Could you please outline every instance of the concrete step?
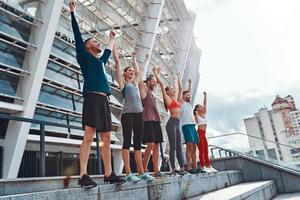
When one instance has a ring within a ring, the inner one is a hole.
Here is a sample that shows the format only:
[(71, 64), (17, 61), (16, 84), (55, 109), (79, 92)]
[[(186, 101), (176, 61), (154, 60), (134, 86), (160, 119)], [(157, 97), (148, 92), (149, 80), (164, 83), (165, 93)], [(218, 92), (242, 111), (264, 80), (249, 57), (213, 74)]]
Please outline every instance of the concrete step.
[(205, 194), (194, 197), (189, 199), (190, 200), (222, 200), (265, 200), (272, 199), (277, 193), (275, 182), (272, 180), (270, 181), (249, 182), (243, 183), (237, 184), (237, 185), (226, 188)]
[(63, 189), (63, 179), (57, 177), (55, 178), (49, 179), (49, 184), (47, 183), (47, 179), (39, 180), (33, 180), (27, 181), (23, 180), (20, 182), (16, 181), (18, 180), (2, 182), (4, 187), (0, 187), (3, 191), (2, 195), (0, 199), (11, 200), (20, 199), (24, 200), (35, 199), (45, 199), (52, 200), (66, 199), (70, 200), (81, 199), (112, 199), (116, 200), (120, 199), (124, 200), (139, 199), (175, 199), (184, 199), (204, 193), (209, 192), (227, 187), (241, 183), (243, 180), (241, 172), (237, 170), (230, 171), (207, 174), (188, 175), (181, 177), (170, 177), (165, 179), (150, 181), (152, 182), (141, 181), (134, 183), (127, 183), (120, 185), (115, 185), (111, 184), (105, 185), (101, 177), (96, 177), (96, 181), (101, 184), (94, 188), (88, 189), (80, 188), (74, 185), (74, 182), (78, 180), (73, 177), (71, 178), (70, 188)]
[(300, 200), (300, 193), (286, 193), (288, 194), (282, 194), (278, 195), (273, 199), (276, 200)]

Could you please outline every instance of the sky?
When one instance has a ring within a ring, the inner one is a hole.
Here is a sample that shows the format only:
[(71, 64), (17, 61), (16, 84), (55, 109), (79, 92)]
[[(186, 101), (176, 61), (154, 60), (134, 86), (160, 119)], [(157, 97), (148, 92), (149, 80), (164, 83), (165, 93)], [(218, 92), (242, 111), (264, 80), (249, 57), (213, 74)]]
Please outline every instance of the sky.
[[(186, 4), (190, 10), (194, 11), (197, 15), (194, 32), (197, 45), (202, 51), (202, 55), (199, 68), (201, 76), (197, 96), (197, 102), (202, 102), (202, 94), (204, 90), (208, 92), (208, 111), (207, 116), (209, 123), (208, 136), (237, 132), (246, 132), (242, 119), (250, 117), (262, 107), (267, 106), (269, 109), (276, 95), (284, 96), (293, 95), (297, 105), (300, 106), (300, 0), (185, 0)], [(246, 136), (231, 136), (220, 139), (212, 139), (208, 142), (243, 151), (248, 150), (248, 144)]]

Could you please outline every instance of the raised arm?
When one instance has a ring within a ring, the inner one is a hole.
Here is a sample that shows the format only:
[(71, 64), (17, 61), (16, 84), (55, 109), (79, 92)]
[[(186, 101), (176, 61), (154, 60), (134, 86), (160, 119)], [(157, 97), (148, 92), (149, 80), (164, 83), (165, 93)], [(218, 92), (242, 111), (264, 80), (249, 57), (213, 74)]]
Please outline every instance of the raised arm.
[(152, 67), (154, 68), (152, 69), (157, 81), (160, 86), (162, 93), (164, 101), (166, 105), (166, 106), (170, 105), (170, 104), (172, 100), (168, 95), (163, 84), (162, 80), (160, 78), (160, 69), (156, 67)]
[(205, 111), (204, 111), (206, 115), (207, 109), (207, 93), (205, 92), (203, 92), (204, 97), (203, 102), (203, 106)]
[(116, 48), (114, 44), (113, 46), (113, 56), (115, 63), (116, 75), (116, 79), (119, 85), (119, 88), (122, 90), (124, 86), (124, 79), (123, 79), (121, 70), (120, 66), (120, 62), (118, 54), (116, 50)]
[(192, 80), (190, 79), (188, 79), (188, 90), (191, 94), (192, 92)]
[(141, 65), (139, 69), (138, 66), (136, 59), (136, 52), (133, 52), (132, 55), (132, 65), (135, 71), (136, 76), (135, 80), (137, 81), (135, 82), (141, 82), (141, 78), (144, 72), (144, 69), (146, 64), (149, 59), (149, 55), (147, 53), (144, 60), (144, 61)]
[(183, 90), (182, 81), (180, 75), (180, 73), (177, 73), (178, 85), (178, 100), (179, 102), (183, 102), (182, 95), (183, 97)]
[(83, 39), (81, 35), (79, 27), (75, 16), (75, 12), (77, 4), (77, 2), (75, 1), (70, 1), (69, 4), (69, 6), (71, 14), (71, 22), (75, 40), (76, 51), (77, 57), (77, 61), (80, 62), (82, 58), (83, 59), (84, 59), (87, 53), (87, 52), (84, 45)]
[(110, 31), (109, 37), (109, 41), (105, 50), (104, 51), (104, 52), (100, 59), (103, 61), (104, 65), (107, 63), (111, 54), (111, 51), (114, 45), (115, 41), (115, 33), (112, 31)]

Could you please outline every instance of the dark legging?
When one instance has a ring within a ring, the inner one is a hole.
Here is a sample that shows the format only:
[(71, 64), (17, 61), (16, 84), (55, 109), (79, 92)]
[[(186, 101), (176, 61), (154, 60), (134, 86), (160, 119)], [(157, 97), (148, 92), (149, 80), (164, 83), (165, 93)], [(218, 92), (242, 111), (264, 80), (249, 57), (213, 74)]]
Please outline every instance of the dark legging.
[(180, 119), (178, 118), (172, 117), (171, 116), (166, 125), (166, 129), (168, 137), (170, 149), (169, 150), (169, 156), (172, 169), (175, 169), (175, 150), (176, 152), (176, 156), (180, 167), (183, 167), (184, 165), (184, 161), (182, 149), (181, 138), (180, 123)]
[(129, 149), (131, 145), (131, 141), (132, 133), (132, 131), (134, 135), (133, 140), (134, 150), (141, 150), (141, 145), (143, 130), (143, 113), (123, 113), (121, 117), (121, 121), (123, 133), (123, 149)]
[(206, 137), (206, 131), (204, 130), (199, 129), (197, 130), (200, 141), (199, 145), (198, 143), (199, 154), (199, 158), (201, 167), (207, 167), (211, 166), (211, 165), (208, 154), (208, 143)]

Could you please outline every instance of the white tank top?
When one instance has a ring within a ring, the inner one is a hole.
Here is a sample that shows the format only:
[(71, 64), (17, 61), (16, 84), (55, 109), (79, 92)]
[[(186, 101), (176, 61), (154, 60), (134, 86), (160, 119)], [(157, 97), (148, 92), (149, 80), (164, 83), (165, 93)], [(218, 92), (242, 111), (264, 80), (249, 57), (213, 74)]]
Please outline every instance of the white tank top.
[(207, 120), (206, 117), (198, 116), (198, 125), (206, 125), (207, 124)]
[(193, 109), (191, 103), (187, 102), (184, 102), (181, 106), (181, 126), (188, 125), (188, 124), (190, 125), (194, 125), (196, 124), (195, 119), (193, 113)]

